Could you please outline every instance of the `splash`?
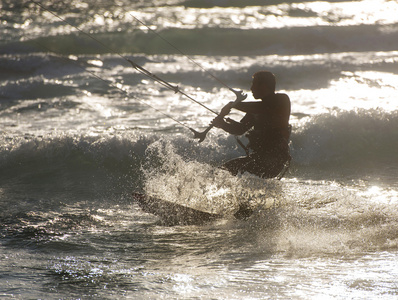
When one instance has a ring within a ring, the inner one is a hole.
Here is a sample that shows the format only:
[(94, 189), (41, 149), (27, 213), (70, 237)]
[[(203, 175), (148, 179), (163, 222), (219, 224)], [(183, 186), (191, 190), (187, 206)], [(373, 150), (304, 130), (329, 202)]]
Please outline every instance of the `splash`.
[(208, 164), (201, 163), (193, 160), (187, 161), (182, 158), (177, 152), (177, 150), (169, 141), (159, 140), (148, 147), (146, 154), (146, 162), (143, 168), (145, 176), (145, 190), (147, 194), (154, 195), (163, 199), (174, 202), (205, 211), (227, 215), (233, 214), (238, 208), (240, 204), (245, 203), (252, 207), (267, 206), (272, 206), (275, 200), (281, 198), (281, 184), (274, 180), (265, 180), (249, 174), (245, 174), (238, 176), (233, 176), (226, 171)]
[(334, 182), (297, 181), (289, 180), (284, 182), (287, 191), (284, 201), (280, 203), (277, 209), (270, 211), (263, 211), (249, 221), (250, 230), (254, 229), (259, 241), (259, 245), (262, 249), (267, 248), (272, 244), (272, 251), (291, 257), (306, 257), (314, 255), (338, 255), (372, 251), (384, 251), (390, 249), (397, 249), (398, 241), (397, 202), (393, 194), (386, 190), (378, 189), (384, 198), (388, 198), (392, 201), (373, 201), (373, 197), (368, 197), (359, 189), (348, 189)]

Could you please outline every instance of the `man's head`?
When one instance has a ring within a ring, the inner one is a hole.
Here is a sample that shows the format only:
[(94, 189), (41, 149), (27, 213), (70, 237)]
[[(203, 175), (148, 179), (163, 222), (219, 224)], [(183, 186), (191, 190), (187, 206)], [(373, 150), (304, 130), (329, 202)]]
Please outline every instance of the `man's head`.
[(265, 97), (270, 94), (274, 94), (276, 85), (276, 80), (274, 74), (268, 71), (259, 71), (254, 74), (251, 88), (253, 95), (254, 99), (260, 99)]

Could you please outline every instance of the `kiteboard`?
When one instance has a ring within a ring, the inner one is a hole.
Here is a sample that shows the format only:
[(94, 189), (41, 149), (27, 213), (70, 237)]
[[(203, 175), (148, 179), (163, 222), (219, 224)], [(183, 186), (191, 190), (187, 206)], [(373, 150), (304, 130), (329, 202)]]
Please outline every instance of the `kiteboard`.
[[(140, 193), (133, 193), (132, 195), (134, 199), (143, 211), (158, 216), (161, 220), (163, 224), (172, 226), (173, 225), (201, 225), (225, 218), (226, 216), (219, 214), (211, 213), (199, 210), (158, 198)], [(251, 209), (245, 206), (241, 206), (237, 212), (232, 216), (237, 219), (247, 219), (253, 212)]]
[(223, 217), (223, 215), (206, 212), (175, 203), (155, 197), (150, 196), (143, 194), (137, 193), (133, 193), (133, 197), (142, 210), (145, 212), (153, 214), (159, 217), (165, 224), (170, 225), (202, 225), (214, 221)]

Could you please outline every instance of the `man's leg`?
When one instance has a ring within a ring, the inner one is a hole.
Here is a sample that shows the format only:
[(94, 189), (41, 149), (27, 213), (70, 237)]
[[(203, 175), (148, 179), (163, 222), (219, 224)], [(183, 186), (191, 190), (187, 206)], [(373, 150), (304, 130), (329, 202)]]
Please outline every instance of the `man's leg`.
[(250, 157), (240, 157), (231, 160), (225, 163), (220, 167), (230, 172), (231, 174), (235, 176), (236, 175), (240, 172), (242, 173), (246, 171), (248, 171), (245, 166), (251, 161)]

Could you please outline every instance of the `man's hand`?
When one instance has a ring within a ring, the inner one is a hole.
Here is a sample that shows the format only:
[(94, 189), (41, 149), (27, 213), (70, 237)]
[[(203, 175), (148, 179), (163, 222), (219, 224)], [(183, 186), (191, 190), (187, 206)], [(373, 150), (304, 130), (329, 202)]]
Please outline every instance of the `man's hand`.
[(223, 127), (225, 124), (225, 122), (222, 116), (220, 115), (216, 117), (211, 121), (211, 123), (210, 124), (215, 127), (219, 128), (223, 128)]
[(234, 104), (234, 102), (230, 102), (226, 104), (221, 110), (219, 116), (225, 116), (229, 114), (231, 109), (233, 108)]

